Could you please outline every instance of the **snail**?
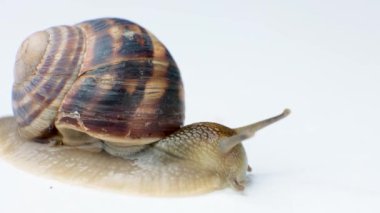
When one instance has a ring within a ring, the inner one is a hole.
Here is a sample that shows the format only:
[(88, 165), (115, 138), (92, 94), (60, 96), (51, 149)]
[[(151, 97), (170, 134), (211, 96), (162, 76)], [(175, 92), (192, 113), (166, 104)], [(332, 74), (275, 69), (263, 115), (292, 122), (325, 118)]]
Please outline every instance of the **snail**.
[(179, 69), (166, 47), (151, 33), (142, 27), (130, 21), (116, 18), (103, 18), (86, 21), (72, 26), (58, 26), (34, 33), (23, 42), (17, 53), (14, 74), (14, 82), (12, 92), (12, 104), (14, 116), (0, 119), (0, 157), (27, 171), (76, 184), (138, 194), (163, 196), (200, 194), (228, 187), (243, 191), (245, 186), (247, 173), (250, 169), (245, 152), (241, 142), (251, 137), (259, 130), (287, 116), (290, 112), (287, 108), (279, 115), (242, 127), (232, 129), (217, 123), (207, 122), (196, 123), (184, 126), (184, 89)]

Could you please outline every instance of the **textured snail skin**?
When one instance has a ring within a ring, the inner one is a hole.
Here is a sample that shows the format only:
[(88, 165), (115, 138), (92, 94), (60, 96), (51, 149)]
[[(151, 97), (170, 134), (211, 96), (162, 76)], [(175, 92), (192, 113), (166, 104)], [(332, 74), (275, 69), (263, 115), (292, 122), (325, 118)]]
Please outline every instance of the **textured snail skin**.
[[(20, 137), (14, 117), (0, 118), (0, 156), (19, 167), (30, 172), (51, 177), (60, 180), (72, 183), (122, 192), (158, 196), (190, 195), (208, 192), (227, 187), (231, 187), (237, 190), (244, 190), (246, 182), (246, 172), (250, 170), (244, 149), (241, 143), (243, 140), (253, 136), (257, 131), (285, 117), (291, 112), (287, 109), (279, 115), (240, 128), (232, 129), (219, 124), (206, 122), (192, 124), (184, 127), (164, 138), (148, 145), (143, 150), (130, 154), (125, 154), (118, 149), (106, 152), (93, 152), (85, 151), (78, 147), (62, 145), (37, 143), (31, 140)], [(103, 143), (103, 148), (107, 151), (107, 144)]]
[(99, 153), (85, 151), (65, 146), (54, 146), (34, 142), (20, 137), (17, 130), (14, 118), (0, 118), (0, 157), (23, 169), (36, 174), (51, 177), (65, 182), (127, 193), (160, 196), (189, 195), (203, 193), (230, 186), (241, 190), (244, 185), (247, 167), (246, 155), (241, 144), (237, 146), (227, 153), (221, 153), (218, 148), (218, 143), (221, 138), (234, 134), (233, 130), (217, 124), (209, 123), (201, 123), (190, 125), (185, 127), (136, 154), (124, 158), (114, 157), (105, 152)]

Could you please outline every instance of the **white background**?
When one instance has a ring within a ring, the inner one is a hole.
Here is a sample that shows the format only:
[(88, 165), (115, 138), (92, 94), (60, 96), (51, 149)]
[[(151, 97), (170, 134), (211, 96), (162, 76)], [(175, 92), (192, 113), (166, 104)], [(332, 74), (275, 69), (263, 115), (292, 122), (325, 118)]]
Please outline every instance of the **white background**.
[(260, 132), (255, 138), (244, 143), (250, 163), (254, 169), (250, 184), (243, 194), (229, 189), (201, 196), (184, 198), (152, 198), (128, 196), (68, 185), (27, 174), (0, 160), (0, 212), (162, 212), (198, 212), (202, 211), (239, 212), (380, 212), (380, 137), (379, 133), (380, 107), (380, 0), (329, 0), (307, 1), (303, 0), (203, 1), (115, 1), (111, 0), (71, 1), (28, 1), (0, 0), (0, 58), (1, 62), (0, 83), (0, 116), (11, 115), (10, 99), (14, 58), (18, 47), (25, 37), (35, 31), (55, 25), (72, 24), (93, 18), (111, 16), (129, 19), (142, 25), (154, 33), (170, 50), (181, 69), (186, 91), (186, 123), (201, 121), (216, 121), (232, 127), (243, 125), (281, 112), (287, 106), (294, 111), (289, 118)]

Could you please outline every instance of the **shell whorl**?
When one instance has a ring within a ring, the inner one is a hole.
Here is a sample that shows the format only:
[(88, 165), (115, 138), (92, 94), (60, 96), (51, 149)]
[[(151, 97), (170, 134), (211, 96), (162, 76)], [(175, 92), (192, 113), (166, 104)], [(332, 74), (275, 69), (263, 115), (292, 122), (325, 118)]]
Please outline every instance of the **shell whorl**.
[[(39, 63), (32, 64), (26, 69), (24, 65), (28, 60), (22, 58), (16, 62), (15, 72), (17, 76), (13, 88), (13, 109), (21, 134), (28, 138), (43, 138), (55, 134), (63, 129), (75, 130), (103, 140), (134, 145), (153, 141), (163, 137), (178, 129), (183, 124), (184, 114), (183, 85), (177, 65), (163, 44), (153, 35), (140, 26), (126, 20), (108, 18), (87, 21), (73, 26), (65, 26), (55, 27), (32, 35), (19, 50), (19, 55), (25, 55), (33, 45), (27, 45), (35, 40), (46, 38), (46, 48), (40, 48), (36, 57), (41, 59)], [(21, 70), (26, 70), (24, 74), (19, 74)]]
[[(55, 133), (54, 120), (57, 114), (58, 109), (65, 95), (78, 75), (81, 58), (84, 48), (84, 37), (82, 32), (76, 27), (64, 26), (50, 28), (42, 32), (38, 32), (30, 36), (23, 44), (19, 50), (15, 67), (15, 82), (13, 86), (12, 97), (13, 110), (18, 124), (20, 133), (27, 138), (32, 138), (48, 136)], [(39, 43), (44, 44), (38, 50), (36, 52), (36, 47)], [(38, 55), (32, 58), (31, 55)], [(35, 60), (32, 65), (31, 60)]]

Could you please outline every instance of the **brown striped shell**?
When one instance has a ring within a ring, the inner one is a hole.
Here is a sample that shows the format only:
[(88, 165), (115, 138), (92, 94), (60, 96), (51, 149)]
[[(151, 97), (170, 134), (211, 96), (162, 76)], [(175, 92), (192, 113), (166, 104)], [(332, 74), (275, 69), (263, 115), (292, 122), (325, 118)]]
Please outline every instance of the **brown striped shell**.
[(184, 113), (183, 85), (177, 65), (164, 45), (152, 34), (140, 26), (127, 20), (111, 18), (104, 18), (82, 22), (73, 26), (59, 26), (35, 33), (25, 40), (19, 50), (15, 67), (15, 81), (13, 87), (13, 110), (21, 136), (32, 139), (42, 139), (54, 136), (75, 137), (80, 139), (89, 137), (120, 144), (133, 145), (146, 144), (164, 137), (177, 130), (183, 125)]

